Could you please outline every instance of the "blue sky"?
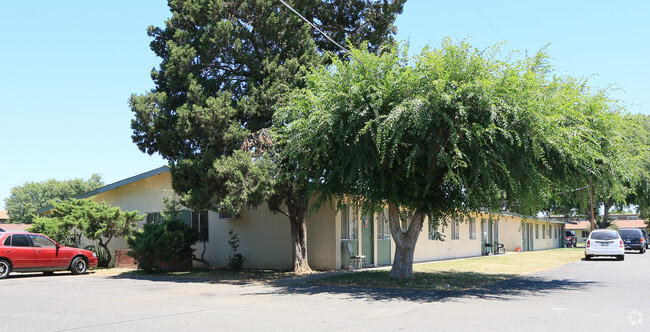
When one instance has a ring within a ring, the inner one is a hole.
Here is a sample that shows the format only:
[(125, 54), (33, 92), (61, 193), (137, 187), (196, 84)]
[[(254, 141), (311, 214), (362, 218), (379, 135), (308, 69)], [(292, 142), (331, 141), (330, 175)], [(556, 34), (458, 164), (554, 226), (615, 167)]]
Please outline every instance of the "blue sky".
[[(165, 1), (144, 0), (132, 1), (23, 1), (5, 1), (0, 12), (0, 142), (0, 207), (12, 188), (29, 181), (62, 180), (88, 177), (94, 173), (99, 173), (107, 184), (167, 164), (161, 157), (142, 154), (131, 141), (131, 112), (127, 102), (131, 93), (142, 93), (154, 87), (148, 73), (160, 62), (149, 49), (148, 25), (161, 26), (170, 15)], [(591, 84), (600, 88), (616, 83), (619, 89), (614, 96), (622, 100), (633, 113), (650, 113), (650, 67), (646, 61), (650, 52), (650, 1), (547, 1), (543, 2), (458, 0), (451, 1), (409, 0), (397, 22), (399, 40), (408, 40), (413, 54), (427, 44), (437, 47), (443, 38), (464, 39), (481, 49), (505, 41), (504, 49), (535, 52), (546, 45), (559, 74), (590, 78)]]

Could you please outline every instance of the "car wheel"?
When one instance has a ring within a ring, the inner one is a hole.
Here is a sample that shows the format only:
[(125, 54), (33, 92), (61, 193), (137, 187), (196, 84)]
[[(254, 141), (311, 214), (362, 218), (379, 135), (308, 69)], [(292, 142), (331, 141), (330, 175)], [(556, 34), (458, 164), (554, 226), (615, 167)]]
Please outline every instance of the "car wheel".
[(87, 264), (86, 260), (81, 257), (76, 257), (72, 262), (70, 266), (70, 270), (72, 274), (76, 275), (85, 273), (87, 268)]
[(643, 254), (644, 252), (644, 248), (640, 248), (639, 250), (639, 254)]
[(591, 258), (591, 256), (589, 255), (585, 255), (585, 260), (590, 260)]
[(3, 279), (7, 277), (11, 271), (12, 267), (10, 262), (4, 259), (0, 259), (0, 279)]
[(619, 255), (618, 257), (617, 255), (617, 260), (622, 261), (624, 260), (624, 255)]

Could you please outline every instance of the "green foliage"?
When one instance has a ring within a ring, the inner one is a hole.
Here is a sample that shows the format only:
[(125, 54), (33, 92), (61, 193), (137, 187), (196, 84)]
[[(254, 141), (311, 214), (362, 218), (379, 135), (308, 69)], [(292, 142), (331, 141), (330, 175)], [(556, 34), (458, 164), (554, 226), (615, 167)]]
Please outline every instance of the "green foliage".
[[(130, 234), (134, 227), (136, 222), (144, 218), (144, 215), (140, 215), (138, 211), (123, 211), (118, 207), (112, 207), (104, 202), (98, 203), (88, 199), (81, 200), (73, 199), (67, 201), (55, 202), (51, 217), (47, 217), (39, 218), (36, 230), (42, 230), (58, 239), (74, 242), (70, 244), (78, 244), (78, 233), (80, 232), (87, 238), (94, 241), (105, 250), (108, 256), (107, 262), (111, 262), (112, 256), (107, 246), (114, 237), (124, 237)], [(106, 267), (100, 264), (99, 267)]]
[[(163, 61), (151, 74), (156, 87), (143, 95), (131, 95), (130, 106), (136, 117), (131, 124), (134, 141), (141, 151), (151, 154), (158, 153), (170, 161), (173, 189), (180, 194), (185, 205), (194, 209), (206, 209), (236, 214), (245, 206), (256, 206), (267, 200), (272, 211), (287, 215), (293, 222), (304, 220), (305, 206), (310, 195), (309, 186), (293, 174), (297, 167), (272, 141), (268, 132), (277, 104), (285, 100), (289, 89), (305, 85), (304, 77), (314, 67), (329, 60), (324, 52), (334, 52), (337, 56), (346, 57), (345, 53), (280, 3), (272, 0), (223, 1), (219, 0), (187, 1), (168, 1), (173, 15), (162, 28), (150, 27), (148, 33), (152, 37), (151, 48)], [(368, 40), (367, 49), (379, 53), (384, 46), (392, 42), (395, 29), (393, 23), (397, 14), (401, 13), (405, 0), (352, 0), (347, 2), (298, 0), (289, 2), (295, 10), (308, 19), (315, 22), (332, 38), (340, 44), (362, 45), (362, 41)]]
[(26, 230), (29, 232), (44, 234), (60, 244), (65, 246), (78, 247), (81, 243), (81, 239), (82, 233), (78, 221), (72, 218), (64, 218), (38, 217), (34, 219), (31, 227)]
[[(303, 85), (302, 79), (309, 69), (323, 61), (321, 51), (333, 51), (343, 55), (338, 48), (278, 2), (267, 0), (249, 0), (236, 2), (210, 1), (169, 1), (173, 15), (164, 28), (150, 27), (149, 34), (153, 39), (150, 47), (162, 60), (160, 67), (151, 73), (157, 88), (146, 94), (131, 96), (130, 103), (136, 119), (132, 121), (133, 140), (141, 150), (150, 154), (159, 153), (170, 162), (174, 190), (182, 195), (184, 204), (197, 209), (209, 209), (236, 214), (242, 206), (259, 204), (273, 193), (277, 169), (269, 169), (268, 157), (251, 159), (250, 153), (239, 151), (254, 148), (258, 154), (261, 147), (248, 144), (265, 137), (260, 132), (270, 127), (275, 104), (282, 99), (287, 88)], [(401, 11), (405, 0), (385, 1), (354, 0), (343, 4), (302, 0), (292, 2), (292, 6), (307, 18), (318, 21), (330, 36), (341, 44), (347, 40), (359, 46), (362, 40), (371, 40), (367, 47), (376, 52), (387, 42), (391, 41), (396, 27), (391, 23)]]
[(239, 239), (238, 235), (231, 229), (229, 231), (229, 235), (228, 244), (230, 248), (229, 258), (228, 263), (228, 267), (236, 271), (240, 271), (242, 269), (245, 258), (242, 254), (238, 252), (239, 244)]
[(95, 253), (98, 259), (98, 266), (105, 267), (110, 267), (114, 266), (113, 261), (112, 263), (112, 258), (109, 254), (103, 247), (98, 245), (99, 244), (93, 244), (85, 247), (84, 249), (92, 251)]
[(143, 229), (134, 231), (132, 235), (127, 237), (127, 243), (131, 250), (126, 254), (136, 259), (139, 268), (147, 272), (152, 272), (158, 270), (161, 262), (169, 261), (180, 256), (184, 253), (193, 251), (192, 247), (199, 239), (199, 233), (182, 220), (178, 218), (181, 209), (181, 205), (172, 194), (165, 197), (163, 201), (165, 208), (163, 215), (163, 222), (156, 224), (144, 224)]
[(504, 62), (496, 59), (497, 50), (483, 52), (473, 49), (466, 43), (454, 44), (446, 40), (440, 49), (428, 49), (413, 59), (396, 49), (379, 57), (363, 51), (352, 51), (363, 64), (335, 60), (331, 67), (317, 71), (308, 77), (308, 88), (296, 91), (282, 114), (276, 117), (280, 141), (293, 159), (299, 161), (303, 178), (320, 179), (319, 188), (323, 193), (344, 199), (352, 197), (373, 209), (389, 204), (430, 215), (436, 224), (444, 224), (449, 218), (486, 209), (501, 210), (505, 198), (516, 197), (519, 210), (534, 210), (539, 199), (533, 199), (549, 182), (540, 160), (549, 154), (543, 148), (542, 124), (534, 122), (541, 114), (527, 113), (532, 95), (542, 95), (544, 91), (540, 75), (530, 63), (543, 60), (543, 54), (516, 62)]
[(38, 209), (53, 205), (55, 202), (70, 199), (103, 186), (104, 185), (99, 174), (93, 174), (88, 180), (78, 179), (63, 181), (58, 181), (53, 179), (41, 182), (29, 182), (11, 189), (11, 195), (5, 199), (5, 205), (10, 217), (11, 223), (32, 223)]
[[(619, 157), (620, 151), (631, 151), (625, 141), (623, 121), (616, 103), (608, 98), (606, 90), (592, 91), (584, 80), (555, 76), (543, 50), (532, 57), (501, 57), (497, 46), (481, 52), (465, 42), (455, 43), (445, 39), (439, 48), (428, 48), (412, 58), (398, 48), (379, 56), (363, 50), (353, 50), (355, 61), (333, 60), (332, 65), (315, 71), (306, 78), (306, 88), (294, 90), (292, 97), (275, 117), (277, 139), (285, 153), (300, 166), (296, 173), (298, 177), (309, 181), (322, 192), (321, 200), (335, 197), (340, 204), (352, 200), (368, 209), (379, 210), (388, 204), (392, 234), (397, 246), (396, 257), (403, 257), (392, 267), (398, 277), (412, 277), (412, 266), (407, 266), (426, 214), (434, 228), (445, 227), (450, 219), (467, 219), (470, 213), (486, 212), (494, 214), (507, 210), (533, 216), (556, 200), (557, 206), (567, 206), (559, 199), (561, 190), (579, 188), (594, 180), (626, 179), (624, 167), (628, 159)], [(409, 230), (401, 230), (399, 226), (400, 212), (411, 211)]]

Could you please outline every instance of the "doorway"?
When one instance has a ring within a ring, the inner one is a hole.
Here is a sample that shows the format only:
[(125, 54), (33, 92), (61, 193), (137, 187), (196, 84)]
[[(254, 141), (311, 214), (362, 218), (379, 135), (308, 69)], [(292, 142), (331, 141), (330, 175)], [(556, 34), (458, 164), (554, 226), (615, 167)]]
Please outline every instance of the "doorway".
[(366, 256), (365, 263), (367, 265), (374, 265), (374, 219), (372, 213), (367, 213), (363, 215), (361, 224), (362, 230), (362, 254)]

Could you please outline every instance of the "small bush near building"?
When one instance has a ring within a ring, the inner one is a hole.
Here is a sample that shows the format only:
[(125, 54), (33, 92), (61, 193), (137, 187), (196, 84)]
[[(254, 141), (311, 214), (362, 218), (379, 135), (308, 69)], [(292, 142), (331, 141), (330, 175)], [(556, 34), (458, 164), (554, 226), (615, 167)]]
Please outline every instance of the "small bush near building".
[(127, 238), (127, 243), (132, 250), (126, 254), (134, 258), (138, 264), (138, 268), (148, 272), (152, 272), (160, 269), (160, 264), (164, 262), (168, 262), (193, 251), (192, 246), (199, 240), (199, 234), (188, 225), (182, 221), (177, 219), (171, 219), (155, 224), (148, 224), (144, 225), (143, 229), (133, 232), (133, 235)]
[(239, 242), (239, 238), (237, 234), (233, 230), (229, 230), (229, 238), (228, 243), (231, 249), (229, 257), (229, 266), (232, 270), (239, 271), (242, 269), (245, 258), (242, 254), (238, 252)]

